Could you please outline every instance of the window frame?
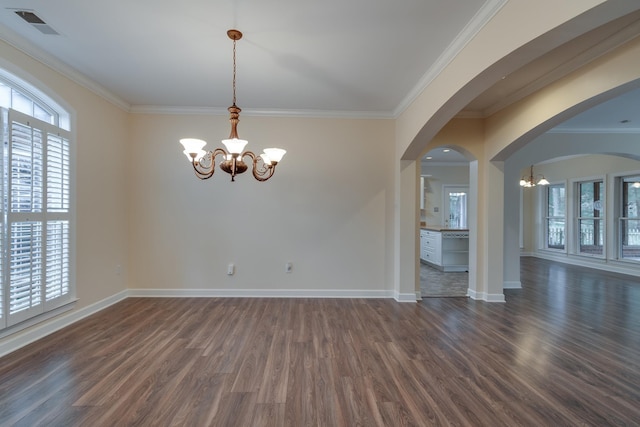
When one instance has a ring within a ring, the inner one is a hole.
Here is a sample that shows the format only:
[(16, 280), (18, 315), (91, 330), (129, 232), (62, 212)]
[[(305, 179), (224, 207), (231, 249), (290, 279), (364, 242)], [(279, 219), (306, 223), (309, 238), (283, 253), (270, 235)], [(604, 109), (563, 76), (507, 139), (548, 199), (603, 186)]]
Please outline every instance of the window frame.
[[(544, 224), (542, 236), (543, 242), (542, 248), (549, 251), (567, 253), (568, 249), (568, 234), (567, 213), (568, 206), (567, 202), (568, 198), (566, 181), (554, 182), (544, 187), (543, 202), (543, 206), (544, 210), (543, 215)], [(564, 191), (564, 205), (563, 216), (553, 216), (549, 215), (550, 192), (552, 188), (557, 188), (561, 186)], [(562, 247), (554, 247), (549, 245), (549, 237), (550, 233), (549, 228), (549, 224), (550, 220), (562, 220), (564, 224), (563, 227), (563, 240), (564, 242)]]
[(640, 183), (640, 171), (629, 171), (622, 174), (617, 174), (614, 178), (615, 186), (614, 190), (616, 195), (614, 215), (615, 219), (615, 245), (616, 249), (615, 254), (617, 261), (635, 264), (640, 264), (640, 257), (624, 257), (624, 249), (625, 237), (623, 236), (625, 228), (623, 224), (632, 221), (636, 221), (640, 222), (640, 205), (637, 207), (638, 211), (635, 216), (630, 216), (626, 193), (625, 179), (639, 178), (635, 181)]
[[(0, 174), (4, 176), (0, 191), (0, 302), (0, 338), (16, 332), (71, 309), (76, 300), (75, 263), (76, 256), (75, 247), (75, 140), (71, 125), (72, 114), (43, 92), (21, 79), (0, 68), (0, 80), (4, 86), (10, 86), (12, 91), (16, 91), (39, 107), (52, 114), (50, 123), (11, 108), (3, 102), (0, 106), (0, 129), (3, 141), (0, 159)], [(38, 307), (10, 314), (11, 292), (11, 224), (24, 220), (40, 222), (44, 232), (42, 241), (44, 262), (41, 270), (42, 278), (42, 300)], [(43, 174), (42, 212), (12, 212), (10, 184), (12, 177), (9, 156), (11, 152), (10, 130), (13, 122), (24, 124), (41, 130), (45, 134), (41, 169)], [(53, 193), (46, 193), (47, 187), (56, 188)], [(50, 268), (45, 267), (49, 256)], [(56, 196), (55, 200), (50, 198), (52, 194)]]
[[(591, 177), (583, 177), (573, 181), (573, 186), (575, 197), (574, 209), (575, 209), (573, 229), (575, 234), (572, 254), (579, 256), (600, 259), (606, 259), (607, 255), (607, 181), (606, 176), (595, 176)], [(600, 201), (600, 209), (594, 208), (594, 212), (594, 216), (581, 216), (582, 211), (581, 188), (582, 184), (592, 183), (601, 182), (601, 194), (598, 194), (599, 199), (595, 199), (596, 195), (594, 193), (594, 201)], [(582, 234), (581, 229), (582, 221), (594, 221), (594, 239), (601, 231), (602, 239), (602, 253), (590, 253), (581, 251), (582, 244), (581, 239)], [(597, 217), (595, 211), (599, 212)], [(597, 228), (595, 222), (599, 223)]]

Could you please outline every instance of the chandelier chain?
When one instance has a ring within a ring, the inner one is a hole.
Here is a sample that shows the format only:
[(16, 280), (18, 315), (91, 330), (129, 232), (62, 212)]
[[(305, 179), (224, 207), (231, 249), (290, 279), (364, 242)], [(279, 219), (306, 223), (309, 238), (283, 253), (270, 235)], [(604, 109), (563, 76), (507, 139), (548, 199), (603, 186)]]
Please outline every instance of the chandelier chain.
[(233, 106), (236, 106), (236, 39), (234, 39), (233, 42)]

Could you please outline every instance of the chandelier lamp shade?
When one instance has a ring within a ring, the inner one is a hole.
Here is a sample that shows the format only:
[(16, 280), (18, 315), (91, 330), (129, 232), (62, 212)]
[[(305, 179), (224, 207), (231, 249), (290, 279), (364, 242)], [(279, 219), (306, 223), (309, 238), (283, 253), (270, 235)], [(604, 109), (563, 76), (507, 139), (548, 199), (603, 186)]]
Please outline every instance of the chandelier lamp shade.
[(244, 173), (248, 170), (248, 166), (244, 159), (249, 158), (252, 168), (252, 172), (255, 179), (262, 182), (267, 180), (273, 176), (276, 166), (280, 162), (286, 151), (279, 148), (266, 148), (263, 153), (257, 156), (251, 151), (243, 151), (248, 141), (239, 139), (237, 129), (241, 109), (236, 104), (236, 42), (242, 38), (242, 33), (236, 29), (227, 30), (227, 35), (233, 42), (233, 104), (228, 109), (230, 115), (231, 131), (228, 139), (223, 139), (222, 142), (226, 149), (219, 148), (209, 151), (203, 150), (206, 144), (204, 140), (193, 138), (184, 138), (179, 140), (184, 148), (183, 152), (191, 163), (198, 179), (208, 179), (213, 176), (216, 164), (216, 158), (221, 157), (220, 169), (231, 175), (231, 181), (235, 181), (236, 175)]
[(520, 180), (520, 186), (527, 188), (532, 187), (539, 185), (545, 186), (550, 184), (548, 180), (544, 176), (540, 174), (534, 178), (533, 164), (530, 168), (530, 172), (529, 176), (523, 176)]

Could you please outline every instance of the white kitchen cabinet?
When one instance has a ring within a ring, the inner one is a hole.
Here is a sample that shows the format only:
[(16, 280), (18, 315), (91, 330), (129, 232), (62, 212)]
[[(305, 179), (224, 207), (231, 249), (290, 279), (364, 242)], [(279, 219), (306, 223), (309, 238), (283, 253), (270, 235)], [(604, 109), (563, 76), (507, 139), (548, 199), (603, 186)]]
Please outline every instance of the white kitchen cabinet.
[(448, 230), (442, 229), (439, 231), (428, 229), (420, 229), (420, 260), (428, 263), (445, 272), (462, 271), (468, 271), (468, 230)]
[(441, 233), (429, 230), (421, 229), (421, 259), (429, 263), (439, 266), (441, 265), (441, 253), (440, 249), (441, 245)]

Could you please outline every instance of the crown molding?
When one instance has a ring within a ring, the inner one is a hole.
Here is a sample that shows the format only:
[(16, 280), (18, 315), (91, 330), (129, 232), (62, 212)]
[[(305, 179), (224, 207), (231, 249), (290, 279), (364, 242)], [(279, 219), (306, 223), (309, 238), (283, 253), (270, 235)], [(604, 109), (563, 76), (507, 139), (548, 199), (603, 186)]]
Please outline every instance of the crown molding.
[(25, 39), (21, 37), (12, 30), (0, 23), (0, 39), (28, 56), (70, 79), (79, 85), (87, 89), (118, 107), (126, 111), (130, 111), (131, 105), (124, 100), (78, 71), (59, 60), (55, 57), (44, 51)]
[(480, 9), (428, 70), (414, 87), (398, 106), (394, 111), (393, 116), (396, 118), (400, 116), (418, 96), (422, 93), (462, 50), (495, 15), (509, 0), (489, 0)]
[(556, 127), (551, 129), (546, 132), (548, 134), (640, 134), (640, 128), (625, 128), (621, 129), (611, 128), (562, 128)]
[(587, 64), (603, 56), (637, 37), (640, 32), (640, 21), (636, 21), (617, 32), (594, 45), (567, 61), (563, 63), (548, 73), (531, 82), (520, 89), (501, 98), (500, 101), (486, 108), (482, 113), (483, 117), (488, 117), (551, 84), (577, 70)]
[[(395, 119), (391, 113), (383, 112), (351, 111), (299, 110), (259, 109), (243, 108), (242, 113), (244, 117), (250, 116), (277, 117), (321, 118), (382, 119)], [(197, 115), (229, 115), (228, 110), (223, 108), (203, 107), (167, 106), (139, 105), (133, 105), (128, 111), (137, 114)]]

